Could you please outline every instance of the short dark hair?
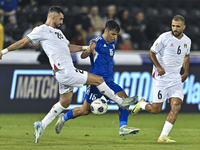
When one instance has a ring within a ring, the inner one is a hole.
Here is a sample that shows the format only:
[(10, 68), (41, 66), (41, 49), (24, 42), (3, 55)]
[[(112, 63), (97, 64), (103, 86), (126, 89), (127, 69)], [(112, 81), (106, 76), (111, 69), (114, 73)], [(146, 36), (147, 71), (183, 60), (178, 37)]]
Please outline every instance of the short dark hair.
[(185, 20), (183, 16), (179, 15), (175, 15), (172, 20), (177, 21), (182, 21), (185, 25)]
[(49, 8), (48, 13), (48, 14), (54, 12), (58, 13), (58, 14), (62, 13), (64, 16), (64, 11), (58, 6), (53, 6)]
[(120, 28), (119, 24), (115, 21), (111, 19), (112, 20), (109, 20), (106, 22), (105, 29), (107, 29), (108, 31), (112, 30), (116, 30), (119, 34)]

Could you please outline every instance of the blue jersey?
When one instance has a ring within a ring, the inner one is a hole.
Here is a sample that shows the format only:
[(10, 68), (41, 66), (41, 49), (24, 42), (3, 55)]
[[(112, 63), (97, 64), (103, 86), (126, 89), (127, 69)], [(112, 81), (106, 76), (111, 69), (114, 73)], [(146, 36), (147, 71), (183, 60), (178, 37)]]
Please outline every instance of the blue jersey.
[(12, 0), (8, 1), (4, 0), (0, 0), (0, 6), (5, 12), (9, 12), (13, 10), (17, 10), (17, 6), (18, 4), (17, 0)]
[(90, 68), (89, 72), (103, 77), (106, 83), (107, 82), (112, 82), (114, 81), (113, 76), (113, 59), (115, 51), (116, 40), (111, 43), (107, 43), (102, 36), (103, 35), (101, 35), (94, 38), (92, 39), (95, 39), (97, 43), (95, 49), (97, 53), (97, 55), (96, 59), (94, 59), (92, 52), (90, 56), (91, 66), (91, 70)]

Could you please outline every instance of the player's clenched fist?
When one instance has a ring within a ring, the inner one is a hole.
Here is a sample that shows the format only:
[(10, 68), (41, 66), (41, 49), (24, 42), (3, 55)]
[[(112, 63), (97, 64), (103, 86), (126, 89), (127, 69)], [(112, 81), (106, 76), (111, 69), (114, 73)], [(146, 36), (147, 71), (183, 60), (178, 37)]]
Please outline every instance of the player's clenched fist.
[(161, 76), (165, 74), (165, 72), (164, 68), (160, 67), (157, 67), (158, 74)]
[(95, 49), (96, 45), (96, 40), (91, 40), (90, 45), (90, 50), (91, 50)]

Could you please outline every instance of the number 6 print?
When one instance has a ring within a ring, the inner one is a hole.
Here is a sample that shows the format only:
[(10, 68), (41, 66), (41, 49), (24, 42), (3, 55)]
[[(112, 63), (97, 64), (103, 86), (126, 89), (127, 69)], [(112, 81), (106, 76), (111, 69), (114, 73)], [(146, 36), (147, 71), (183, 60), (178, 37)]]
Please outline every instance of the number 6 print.
[(159, 89), (158, 94), (158, 99), (162, 99), (161, 89), (160, 91)]

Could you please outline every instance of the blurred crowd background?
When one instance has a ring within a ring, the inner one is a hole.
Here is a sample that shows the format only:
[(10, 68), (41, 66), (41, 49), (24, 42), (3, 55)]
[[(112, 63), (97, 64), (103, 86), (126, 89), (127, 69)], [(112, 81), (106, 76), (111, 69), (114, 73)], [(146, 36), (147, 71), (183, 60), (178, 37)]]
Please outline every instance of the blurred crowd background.
[[(26, 36), (35, 27), (44, 23), (46, 19), (48, 9), (53, 5), (59, 5), (65, 12), (64, 24), (60, 27), (68, 40), (73, 44), (82, 45), (86, 45), (91, 38), (101, 34), (108, 19), (114, 19), (120, 24), (121, 28), (120, 34), (118, 36), (116, 50), (120, 51), (148, 50), (156, 38), (163, 32), (171, 30), (171, 21), (174, 15), (178, 14), (184, 16), (186, 21), (186, 28), (184, 33), (190, 37), (192, 41), (192, 46), (191, 51), (200, 51), (200, 44), (199, 40), (200, 34), (200, 8), (199, 10), (200, 0), (0, 0), (0, 50), (8, 46), (14, 42)], [(32, 49), (40, 52), (40, 46), (38, 42), (34, 45), (26, 45), (26, 48)]]

